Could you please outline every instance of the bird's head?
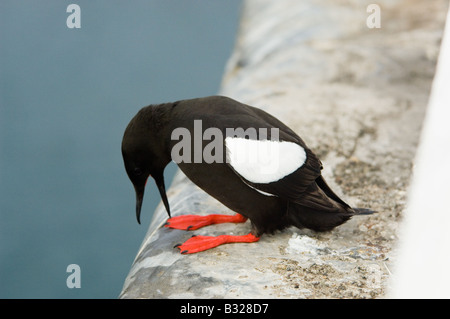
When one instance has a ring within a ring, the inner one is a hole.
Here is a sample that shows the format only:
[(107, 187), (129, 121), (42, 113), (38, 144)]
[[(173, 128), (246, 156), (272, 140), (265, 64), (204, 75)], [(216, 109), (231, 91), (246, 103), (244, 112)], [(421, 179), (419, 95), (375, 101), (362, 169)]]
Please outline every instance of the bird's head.
[(170, 218), (170, 210), (165, 189), (164, 178), (163, 174), (165, 166), (170, 162), (170, 155), (168, 156), (163, 146), (163, 141), (160, 135), (153, 127), (151, 119), (145, 111), (149, 111), (144, 108), (130, 121), (125, 131), (122, 142), (122, 154), (126, 171), (134, 187), (136, 194), (136, 217), (139, 224), (140, 222), (140, 216), (144, 193), (146, 184), (149, 177), (153, 178), (156, 184), (168, 214)]

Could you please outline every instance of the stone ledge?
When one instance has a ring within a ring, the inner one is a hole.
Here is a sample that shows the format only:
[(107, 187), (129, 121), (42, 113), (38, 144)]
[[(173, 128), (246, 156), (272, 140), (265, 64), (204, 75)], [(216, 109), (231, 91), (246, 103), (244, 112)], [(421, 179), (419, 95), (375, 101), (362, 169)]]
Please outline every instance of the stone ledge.
[[(377, 215), (356, 217), (331, 232), (319, 233), (291, 228), (270, 236), (263, 236), (258, 243), (225, 245), (199, 254), (181, 255), (173, 246), (186, 240), (193, 234), (247, 234), (249, 223), (237, 225), (216, 225), (190, 232), (161, 228), (168, 216), (161, 204), (155, 212), (153, 220), (124, 285), (120, 298), (383, 298), (390, 283), (392, 263), (395, 259), (398, 227), (404, 213), (413, 160), (428, 99), (448, 5), (448, 1), (377, 1), (382, 9), (382, 29), (370, 29), (365, 26), (367, 1), (275, 1), (245, 1), (240, 30), (234, 52), (228, 64), (220, 93), (270, 112), (294, 129), (320, 157), (324, 165), (323, 173), (330, 186), (350, 204), (379, 210)], [(168, 193), (173, 216), (192, 213), (232, 213), (193, 184), (179, 171)]]

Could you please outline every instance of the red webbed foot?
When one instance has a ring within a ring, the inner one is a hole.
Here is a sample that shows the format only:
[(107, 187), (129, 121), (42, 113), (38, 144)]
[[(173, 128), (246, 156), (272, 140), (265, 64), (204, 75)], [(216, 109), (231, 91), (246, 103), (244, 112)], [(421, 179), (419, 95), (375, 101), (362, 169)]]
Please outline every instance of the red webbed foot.
[(218, 246), (223, 244), (232, 243), (248, 243), (257, 242), (260, 238), (256, 236), (251, 233), (241, 236), (231, 235), (209, 236), (194, 236), (182, 244), (174, 246), (180, 249), (181, 254), (190, 254), (199, 252), (207, 250)]
[(210, 214), (212, 215), (201, 216), (195, 215), (186, 215), (176, 216), (168, 219), (164, 226), (170, 228), (185, 230), (195, 230), (208, 225), (224, 223), (243, 223), (248, 219), (240, 214), (230, 215)]

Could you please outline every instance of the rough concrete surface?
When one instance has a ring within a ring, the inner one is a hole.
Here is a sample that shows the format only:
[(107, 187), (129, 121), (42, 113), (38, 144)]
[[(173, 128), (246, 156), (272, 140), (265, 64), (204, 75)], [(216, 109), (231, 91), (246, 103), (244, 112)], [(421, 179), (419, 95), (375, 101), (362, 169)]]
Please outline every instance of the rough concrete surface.
[[(395, 260), (399, 226), (404, 212), (415, 152), (428, 99), (449, 1), (426, 1), (412, 0), (376, 1), (381, 9), (381, 29), (371, 29), (366, 26), (367, 6), (373, 1), (347, 0), (334, 1), (250, 0), (244, 3), (240, 29), (234, 51), (228, 63), (220, 93), (270, 112), (296, 131), (324, 163), (323, 175), (334, 191), (353, 206), (371, 208), (378, 211), (376, 215), (356, 217), (331, 232), (321, 233), (291, 228), (273, 235), (264, 235), (258, 243), (224, 245), (208, 251), (191, 255), (181, 255), (173, 246), (186, 240), (192, 235), (247, 234), (250, 223), (216, 225), (190, 232), (160, 228), (168, 217), (162, 205), (157, 208), (151, 225), (123, 287), (122, 298), (383, 298), (392, 279), (392, 265)], [(179, 171), (168, 193), (173, 215), (188, 214), (233, 213), (199, 189)]]

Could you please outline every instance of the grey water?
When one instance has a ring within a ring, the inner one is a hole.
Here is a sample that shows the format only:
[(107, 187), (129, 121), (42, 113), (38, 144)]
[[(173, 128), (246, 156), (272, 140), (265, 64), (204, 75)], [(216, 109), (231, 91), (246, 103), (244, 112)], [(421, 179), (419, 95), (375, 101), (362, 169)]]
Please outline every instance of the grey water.
[[(124, 170), (120, 149), (122, 135), (128, 122), (141, 107), (151, 104), (216, 94), (219, 89), (224, 68), (233, 48), (238, 25), (241, 1), (181, 0), (113, 1), (99, 0), (43, 1), (1, 0), (0, 5), (0, 298), (117, 298), (152, 217), (153, 212), (160, 200), (156, 187), (150, 181), (147, 185), (140, 226), (136, 223), (134, 190)], [(80, 7), (80, 28), (68, 28), (67, 19), (72, 12), (65, 11), (72, 2)], [(69, 288), (66, 281), (71, 274), (66, 268), (72, 263), (80, 266), (80, 288)], [(176, 167), (172, 163), (165, 172), (166, 185), (170, 183)]]

